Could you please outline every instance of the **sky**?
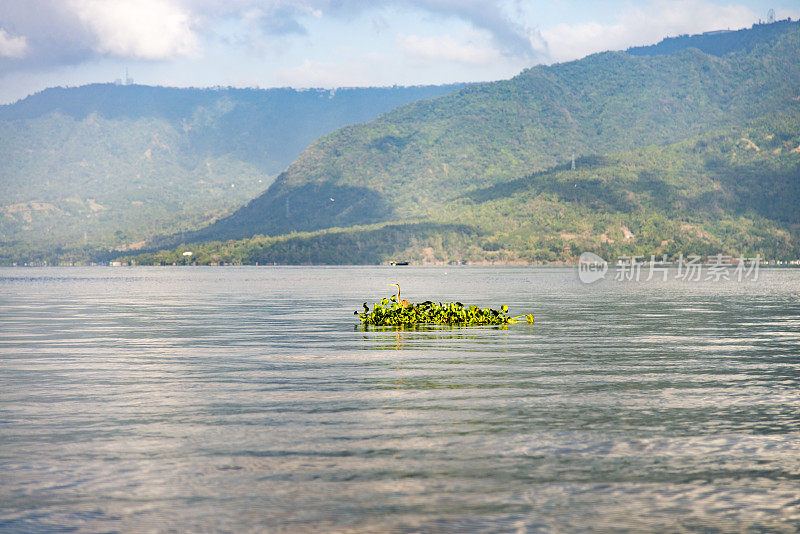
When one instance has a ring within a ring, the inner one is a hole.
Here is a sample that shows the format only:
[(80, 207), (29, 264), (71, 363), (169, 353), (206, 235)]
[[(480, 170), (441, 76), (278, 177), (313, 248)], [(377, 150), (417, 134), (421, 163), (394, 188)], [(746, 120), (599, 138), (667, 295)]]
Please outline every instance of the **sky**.
[(509, 78), (528, 67), (578, 59), (592, 53), (654, 43), (667, 36), (723, 29), (739, 29), (767, 19), (769, 9), (774, 9), (776, 19), (800, 18), (799, 0), (607, 0), (149, 0), (0, 0), (0, 104), (10, 103), (48, 87), (113, 82), (128, 75), (138, 84), (188, 87), (336, 87), (410, 85), (486, 81)]

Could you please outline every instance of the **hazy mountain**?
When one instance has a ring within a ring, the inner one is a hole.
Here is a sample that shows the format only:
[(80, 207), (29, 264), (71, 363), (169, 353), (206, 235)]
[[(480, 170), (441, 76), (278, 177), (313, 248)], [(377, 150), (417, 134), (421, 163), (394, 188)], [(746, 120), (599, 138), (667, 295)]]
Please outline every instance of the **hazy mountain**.
[(342, 126), (368, 120), (399, 105), (452, 92), (461, 85), (315, 90), (269, 89), (183, 89), (129, 85), (98, 84), (81, 87), (48, 89), (11, 105), (0, 106), (0, 242), (19, 251), (37, 247), (70, 246), (77, 244), (120, 246), (160, 234), (195, 228), (259, 194), (313, 140)]

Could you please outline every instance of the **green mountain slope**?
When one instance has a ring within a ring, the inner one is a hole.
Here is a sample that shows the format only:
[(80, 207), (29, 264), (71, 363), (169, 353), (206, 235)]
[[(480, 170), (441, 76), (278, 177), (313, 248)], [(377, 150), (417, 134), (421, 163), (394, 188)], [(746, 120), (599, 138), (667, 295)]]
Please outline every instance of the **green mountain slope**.
[(649, 145), (664, 145), (725, 127), (739, 127), (758, 117), (789, 112), (797, 106), (796, 96), (800, 95), (800, 23), (783, 22), (743, 31), (670, 40), (672, 51), (658, 45), (649, 50), (599, 53), (575, 62), (530, 68), (511, 80), (475, 85), (433, 100), (415, 102), (392, 111), (367, 124), (344, 127), (309, 146), (265, 192), (231, 216), (203, 230), (181, 236), (190, 241), (247, 237), (257, 233), (272, 235), (352, 225), (426, 218), (458, 195), (562, 164), (575, 156), (615, 153)]
[(674, 143), (599, 156), (578, 157), (575, 170), (569, 162), (541, 172), (458, 195), (412, 221), (390, 222), (236, 240), (199, 243), (125, 259), (151, 264), (183, 262), (182, 252), (192, 249), (196, 262), (203, 263), (379, 263), (400, 258), (419, 263), (468, 262), (573, 262), (582, 251), (593, 251), (610, 260), (625, 255), (667, 255), (675, 258), (678, 254), (756, 256), (782, 261), (800, 259), (800, 108), (800, 102), (793, 109), (752, 119), (737, 127), (720, 129)]
[(450, 92), (460, 86), (369, 88), (297, 91), (290, 89), (187, 89), (103, 84), (72, 88), (53, 88), (31, 96), (12, 105), (0, 106), (0, 243), (10, 256), (37, 248), (50, 249), (56, 246), (126, 246), (156, 235), (194, 229), (258, 195), (313, 140), (344, 125), (365, 121), (401, 104)]

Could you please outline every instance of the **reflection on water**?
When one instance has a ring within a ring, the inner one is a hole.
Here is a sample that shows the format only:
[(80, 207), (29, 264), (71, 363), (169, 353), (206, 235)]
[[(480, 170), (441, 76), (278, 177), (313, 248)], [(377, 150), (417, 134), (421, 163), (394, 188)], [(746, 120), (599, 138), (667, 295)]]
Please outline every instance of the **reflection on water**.
[[(800, 516), (800, 271), (763, 271), (757, 283), (685, 283), (673, 282), (580, 284), (572, 268), (86, 268), (0, 269), (0, 531), (113, 530), (425, 531), (716, 530), (796, 530)], [(454, 300), (486, 306), (508, 304), (513, 314), (535, 313), (537, 324), (471, 328), (363, 329), (351, 313), (365, 300), (378, 300), (397, 281), (409, 300)]]
[[(444, 325), (423, 325), (390, 327), (386, 326), (357, 325), (356, 329), (364, 333), (362, 339), (378, 350), (401, 350), (405, 348), (417, 348), (427, 346), (431, 348), (446, 346), (454, 340), (461, 339), (471, 340), (479, 347), (482, 341), (486, 343), (486, 338), (481, 336), (480, 331), (485, 330), (499, 331), (509, 329), (509, 325), (498, 325), (471, 327)], [(492, 336), (496, 340), (498, 336)]]

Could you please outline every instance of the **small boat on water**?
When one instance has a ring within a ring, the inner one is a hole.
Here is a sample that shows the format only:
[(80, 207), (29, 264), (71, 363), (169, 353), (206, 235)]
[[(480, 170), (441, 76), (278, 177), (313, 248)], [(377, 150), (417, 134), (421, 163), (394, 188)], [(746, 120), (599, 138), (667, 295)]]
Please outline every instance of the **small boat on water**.
[(393, 260), (389, 262), (389, 265), (394, 266), (405, 266), (409, 265), (409, 262), (407, 261), (397, 261)]

